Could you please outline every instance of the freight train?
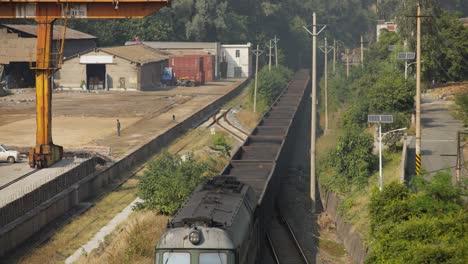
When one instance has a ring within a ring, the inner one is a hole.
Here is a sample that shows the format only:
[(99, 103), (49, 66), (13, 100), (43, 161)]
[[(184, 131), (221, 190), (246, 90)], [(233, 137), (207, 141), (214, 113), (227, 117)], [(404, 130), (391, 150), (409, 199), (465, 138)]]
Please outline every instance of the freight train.
[(280, 177), (287, 174), (288, 166), (292, 151), (295, 128), (302, 125), (297, 113), (303, 110), (309, 85), (309, 76), (306, 70), (300, 70), (295, 75), (293, 79), (280, 95), (244, 143), (233, 156), (229, 164), (220, 175), (208, 180), (196, 188), (190, 197), (168, 224), (168, 227), (156, 246), (155, 257), (155, 264), (241, 264), (262, 263), (263, 249), (270, 220), (273, 216), (275, 204), (280, 187)]

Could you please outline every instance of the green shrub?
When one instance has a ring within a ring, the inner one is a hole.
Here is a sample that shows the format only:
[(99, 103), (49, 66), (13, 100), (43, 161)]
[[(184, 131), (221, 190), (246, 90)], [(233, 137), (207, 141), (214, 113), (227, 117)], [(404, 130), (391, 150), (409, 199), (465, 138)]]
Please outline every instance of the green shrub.
[(456, 99), (455, 99), (457, 106), (459, 114), (459, 115), (463, 121), (465, 127), (468, 127), (468, 92), (461, 94), (456, 96)]
[(339, 139), (337, 146), (330, 154), (328, 158), (328, 162), (333, 171), (334, 176), (332, 177), (333, 181), (331, 184), (338, 188), (340, 191), (347, 192), (352, 185), (357, 186), (362, 186), (366, 184), (369, 177), (373, 171), (377, 160), (375, 155), (372, 154), (373, 144), (373, 137), (355, 126), (347, 128)]
[(197, 185), (198, 185), (208, 176), (214, 175), (214, 173), (207, 164), (197, 161), (190, 154), (183, 160), (178, 156), (172, 155), (165, 151), (150, 163), (139, 183), (139, 195), (144, 201), (141, 207), (149, 209), (155, 209), (165, 214), (174, 214), (188, 198)]
[(382, 193), (375, 189), (372, 193), (369, 208), (371, 223), (371, 251), (365, 263), (466, 263), (468, 248), (468, 234), (466, 227), (468, 216), (466, 209), (463, 205), (462, 197), (463, 191), (458, 187), (452, 185), (450, 172), (439, 172), (429, 181), (420, 178), (411, 184), (419, 191), (413, 194), (405, 185), (394, 183), (384, 186)]
[[(268, 67), (264, 67), (258, 74), (257, 101), (257, 112), (265, 112), (278, 96), (286, 87), (288, 83), (291, 79), (293, 75), (293, 72), (287, 68), (282, 66), (272, 67), (272, 71), (269, 71)], [(256, 82), (252, 81), (249, 87), (249, 95), (251, 99), (253, 106), (255, 83)]]
[(227, 141), (226, 137), (222, 134), (217, 133), (213, 138), (213, 149), (220, 151), (225, 155), (228, 156), (232, 155), (230, 153), (230, 152), (232, 148), (230, 144)]

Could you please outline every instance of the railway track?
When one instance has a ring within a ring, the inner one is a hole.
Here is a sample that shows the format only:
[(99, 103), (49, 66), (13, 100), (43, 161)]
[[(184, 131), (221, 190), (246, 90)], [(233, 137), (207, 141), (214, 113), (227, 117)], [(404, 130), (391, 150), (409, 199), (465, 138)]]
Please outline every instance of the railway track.
[(0, 186), (0, 190), (2, 190), (15, 183), (19, 181), (28, 177), (38, 171), (40, 169), (36, 169), (34, 170), (29, 172), (9, 182)]
[(309, 263), (300, 244), (297, 239), (295, 234), (286, 218), (282, 216), (277, 212), (275, 217), (272, 220), (270, 229), (267, 233), (267, 240), (272, 255), (276, 264), (309, 264)]
[[(237, 131), (246, 136), (250, 135), (234, 125), (227, 119), (227, 115), (231, 109), (232, 108), (230, 108), (219, 116), (216, 114), (212, 117), (215, 124), (217, 125), (226, 131), (234, 137), (242, 142), (244, 141), (244, 137), (243, 139), (238, 133), (234, 132)], [(220, 121), (222, 119), (225, 121), (227, 125), (223, 125)]]

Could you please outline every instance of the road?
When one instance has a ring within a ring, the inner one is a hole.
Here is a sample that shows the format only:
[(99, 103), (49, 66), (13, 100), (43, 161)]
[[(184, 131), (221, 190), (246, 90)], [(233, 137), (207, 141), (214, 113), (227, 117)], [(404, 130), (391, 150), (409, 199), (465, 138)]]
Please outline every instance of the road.
[(451, 109), (453, 106), (453, 102), (437, 99), (422, 98), (422, 114), (421, 118), (422, 130), (422, 165), (426, 172), (428, 172), (432, 174), (439, 170), (442, 170), (448, 167), (451, 167), (451, 172), (455, 180), (455, 171), (457, 147), (457, 132), (463, 128), (462, 124), (452, 116)]

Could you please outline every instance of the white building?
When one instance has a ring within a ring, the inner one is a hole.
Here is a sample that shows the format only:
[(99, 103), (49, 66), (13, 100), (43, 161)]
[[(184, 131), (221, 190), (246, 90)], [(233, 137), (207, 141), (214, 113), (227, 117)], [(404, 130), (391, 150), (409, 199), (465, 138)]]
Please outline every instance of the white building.
[(246, 44), (232, 45), (221, 45), (221, 62), (227, 62), (227, 78), (247, 78), (251, 76), (252, 57), (251, 54), (251, 42)]
[(387, 30), (390, 32), (396, 32), (397, 30), (397, 25), (394, 21), (388, 22), (387, 22), (384, 20), (379, 20), (377, 26), (377, 39), (378, 41), (382, 30)]

